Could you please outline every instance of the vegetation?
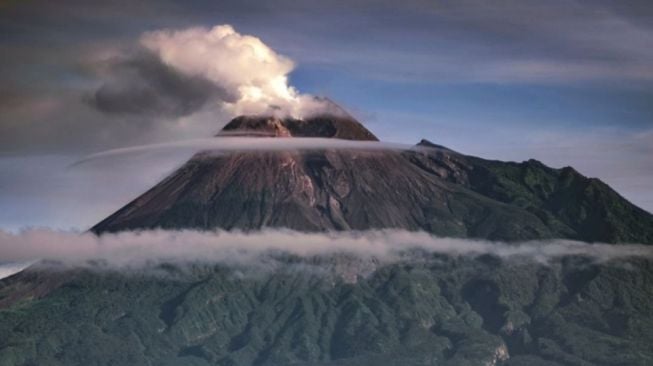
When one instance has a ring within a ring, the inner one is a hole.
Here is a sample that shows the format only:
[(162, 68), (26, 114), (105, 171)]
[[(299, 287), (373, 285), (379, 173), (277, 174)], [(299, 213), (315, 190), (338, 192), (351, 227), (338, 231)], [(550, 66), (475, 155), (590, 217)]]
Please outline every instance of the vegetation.
[[(0, 365), (410, 365), (650, 365), (653, 361), (653, 261), (641, 259), (621, 260), (600, 264), (578, 257), (565, 257), (547, 265), (517, 260), (503, 260), (490, 256), (471, 258), (433, 255), (378, 267), (366, 276), (362, 270), (372, 264), (340, 257), (314, 261), (287, 257), (287, 267), (261, 272), (243, 268), (198, 265), (185, 267), (168, 265), (138, 272), (119, 273), (108, 270), (65, 270), (65, 279), (44, 297), (31, 299), (28, 293), (0, 312)], [(37, 269), (2, 281), (0, 299), (35, 281), (33, 276), (51, 276), (53, 270)]]

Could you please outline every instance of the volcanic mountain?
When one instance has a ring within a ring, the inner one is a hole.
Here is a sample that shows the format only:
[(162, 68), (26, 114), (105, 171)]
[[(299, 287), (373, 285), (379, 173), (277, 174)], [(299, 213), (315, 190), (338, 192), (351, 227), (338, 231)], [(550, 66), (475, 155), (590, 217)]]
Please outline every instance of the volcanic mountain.
[[(175, 366), (391, 366), (460, 365), (527, 366), (650, 365), (653, 358), (653, 256), (619, 256), (602, 260), (580, 254), (554, 256), (545, 264), (537, 257), (506, 258), (500, 254), (466, 255), (399, 249), (395, 261), (340, 251), (317, 256), (305, 256), (271, 250), (241, 261), (190, 261), (166, 258), (123, 270), (102, 258), (76, 265), (41, 262), (0, 281), (0, 365), (17, 366), (46, 365), (65, 366), (152, 365)], [(91, 229), (98, 234), (152, 228), (253, 231), (264, 227), (287, 228), (308, 232), (394, 228), (425, 231), (439, 235), (510, 240), (549, 238), (568, 238), (588, 241), (653, 243), (653, 218), (598, 180), (582, 176), (572, 168), (552, 169), (534, 160), (518, 163), (490, 161), (458, 153), (424, 140), (408, 150), (367, 148), (377, 143), (376, 137), (351, 117), (338, 114), (301, 119), (249, 116), (233, 119), (218, 135), (222, 138), (278, 139), (323, 138), (344, 139), (366, 148), (318, 148), (312, 150), (199, 152), (172, 175)], [(318, 235), (291, 234), (287, 240), (300, 247)], [(218, 233), (214, 241), (227, 240), (230, 234)], [(534, 245), (561, 247), (557, 242)]]
[[(565, 238), (585, 241), (653, 243), (653, 216), (630, 203), (598, 179), (585, 177), (570, 167), (554, 169), (534, 160), (519, 163), (492, 161), (464, 155), (423, 140), (411, 149), (402, 150), (318, 149), (314, 151), (265, 151), (219, 154), (200, 152), (163, 181), (92, 228), (97, 233), (159, 228), (175, 229), (188, 228), (205, 230), (224, 229), (254, 230), (269, 227), (287, 228), (302, 231), (355, 230), (394, 228), (423, 231), (444, 236), (483, 238), (495, 240), (515, 240)], [(266, 138), (318, 137), (372, 142), (379, 140), (359, 122), (343, 112), (301, 119), (266, 116), (243, 116), (233, 119), (216, 135), (225, 138), (243, 136)]]

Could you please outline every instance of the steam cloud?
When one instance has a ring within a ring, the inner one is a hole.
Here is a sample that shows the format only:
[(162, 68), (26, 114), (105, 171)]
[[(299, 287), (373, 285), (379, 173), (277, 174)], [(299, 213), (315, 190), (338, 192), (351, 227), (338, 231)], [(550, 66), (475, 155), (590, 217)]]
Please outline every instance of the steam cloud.
[(141, 36), (137, 52), (119, 56), (110, 61), (103, 71), (105, 82), (90, 99), (90, 104), (105, 113), (116, 113), (158, 115), (174, 117), (186, 116), (200, 110), (206, 105), (218, 105), (233, 116), (244, 114), (266, 114), (289, 115), (300, 118), (331, 108), (327, 102), (309, 95), (304, 95), (288, 84), (288, 75), (295, 67), (294, 61), (275, 52), (257, 37), (239, 34), (229, 25), (219, 25), (212, 28), (195, 27), (183, 30), (160, 30), (146, 33)]
[(274, 253), (282, 253), (306, 258), (342, 254), (364, 259), (373, 259), (381, 263), (391, 263), (402, 259), (404, 254), (416, 250), (458, 256), (474, 256), (489, 254), (504, 258), (524, 258), (543, 263), (560, 256), (579, 255), (602, 261), (631, 257), (653, 258), (653, 248), (642, 245), (589, 244), (565, 240), (524, 242), (511, 244), (486, 241), (435, 237), (427, 233), (392, 230), (336, 233), (303, 233), (286, 230), (265, 230), (253, 233), (231, 232), (168, 231), (160, 230), (121, 233), (98, 236), (91, 233), (66, 232), (43, 229), (34, 229), (15, 234), (0, 230), (0, 262), (27, 262), (39, 259), (55, 260), (72, 265), (83, 265), (89, 261), (102, 261), (113, 267), (134, 268), (150, 264), (167, 262), (184, 263), (194, 262), (248, 265), (258, 266)]

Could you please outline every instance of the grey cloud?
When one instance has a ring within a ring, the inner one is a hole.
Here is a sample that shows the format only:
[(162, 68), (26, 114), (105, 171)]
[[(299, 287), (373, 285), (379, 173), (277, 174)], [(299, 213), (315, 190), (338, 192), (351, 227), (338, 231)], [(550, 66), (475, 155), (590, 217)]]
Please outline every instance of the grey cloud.
[(345, 16), (347, 20), (336, 30), (330, 30), (330, 37), (322, 37), (327, 31), (299, 14), (293, 21), (311, 31), (301, 33), (279, 31), (279, 37), (289, 40), (290, 49), (285, 51), (302, 64), (313, 63), (341, 68), (376, 79), (396, 81), (561, 84), (603, 81), (653, 81), (653, 72), (649, 66), (653, 60), (653, 27), (642, 19), (650, 19), (651, 9), (637, 16), (629, 12), (620, 11), (612, 2), (595, 2), (554, 0), (549, 2), (527, 1), (499, 1), (495, 2), (475, 1), (407, 1), (398, 6), (383, 1), (373, 12), (352, 11)]
[(234, 102), (238, 99), (235, 94), (202, 77), (185, 75), (165, 64), (157, 56), (145, 51), (139, 51), (134, 54), (112, 59), (105, 67), (103, 84), (97, 89), (93, 95), (87, 97), (88, 103), (103, 113), (112, 114), (129, 114), (174, 117), (186, 116), (200, 110), (208, 101), (216, 99), (225, 102)]
[[(8, 34), (13, 38), (23, 30), (42, 31), (42, 24), (55, 25), (65, 21), (65, 27), (60, 27), (68, 38), (83, 37), (86, 33), (75, 30), (91, 28), (87, 23), (91, 19), (100, 26), (92, 28), (94, 36), (103, 37), (130, 34), (133, 38), (144, 30), (168, 27), (181, 28), (198, 24), (233, 23), (237, 29), (260, 36), (275, 49), (290, 56), (301, 64), (312, 63), (326, 64), (378, 79), (390, 78), (417, 81), (538, 83), (619, 80), (653, 80), (653, 74), (648, 66), (653, 59), (652, 26), (653, 9), (647, 1), (585, 1), (555, 0), (544, 2), (532, 0), (518, 1), (434, 1), (412, 0), (403, 2), (356, 0), (344, 3), (340, 1), (277, 1), (274, 5), (251, 1), (192, 1), (183, 3), (172, 1), (143, 2), (136, 6), (122, 2), (100, 5), (72, 0), (54, 4), (34, 2), (19, 6), (12, 16), (21, 22), (6, 20)], [(138, 13), (141, 21), (136, 25), (122, 10), (127, 7)], [(315, 21), (314, 13), (322, 13), (324, 21)], [(29, 37), (31, 32), (21, 32), (21, 37)]]
[(82, 154), (125, 146), (151, 143), (203, 136), (210, 136), (219, 130), (221, 126), (229, 120), (229, 116), (214, 105), (210, 104), (190, 115), (181, 117), (140, 114), (112, 114), (102, 113), (84, 102), (84, 93), (76, 90), (62, 90), (56, 93), (34, 95), (0, 107), (0, 156), (23, 154), (64, 154), (69, 155)]

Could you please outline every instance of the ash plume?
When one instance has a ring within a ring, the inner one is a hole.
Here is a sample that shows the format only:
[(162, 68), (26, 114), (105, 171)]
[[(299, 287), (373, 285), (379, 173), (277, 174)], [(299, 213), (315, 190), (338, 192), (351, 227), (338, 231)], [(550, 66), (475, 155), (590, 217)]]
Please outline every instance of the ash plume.
[(333, 113), (338, 111), (330, 101), (301, 93), (289, 84), (288, 75), (295, 67), (295, 62), (278, 53), (256, 37), (238, 33), (231, 25), (218, 25), (211, 28), (195, 27), (178, 30), (167, 29), (147, 32), (141, 36), (135, 50), (125, 51), (103, 62), (99, 71), (105, 82), (87, 99), (88, 103), (103, 113), (118, 114), (153, 115), (163, 117), (177, 117), (190, 115), (210, 106), (216, 106), (233, 116), (244, 114), (270, 114), (284, 116), (304, 117), (320, 113)]

